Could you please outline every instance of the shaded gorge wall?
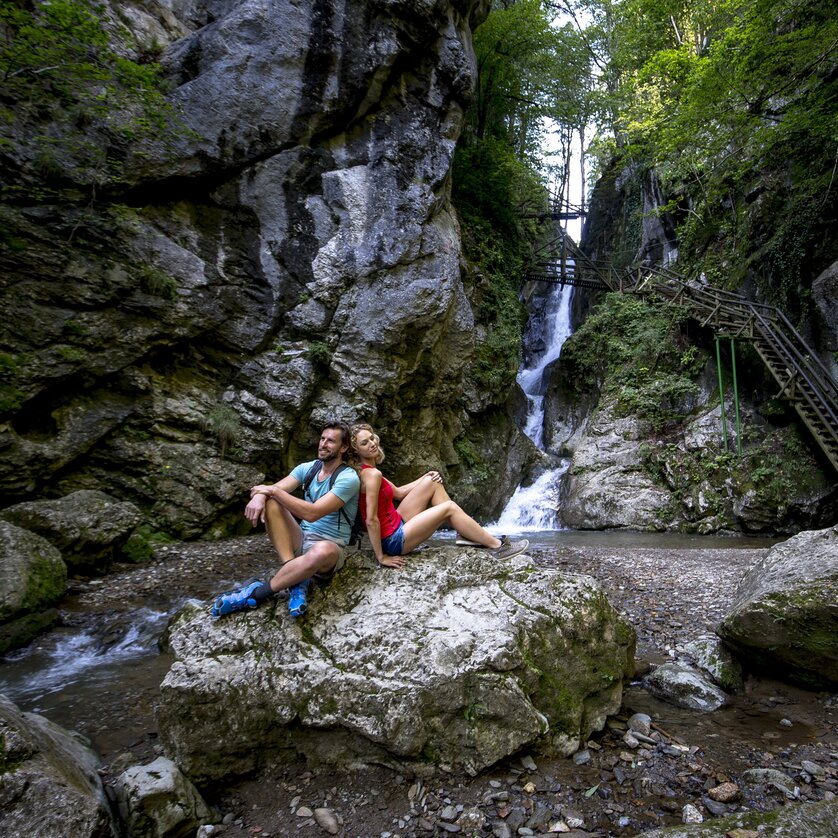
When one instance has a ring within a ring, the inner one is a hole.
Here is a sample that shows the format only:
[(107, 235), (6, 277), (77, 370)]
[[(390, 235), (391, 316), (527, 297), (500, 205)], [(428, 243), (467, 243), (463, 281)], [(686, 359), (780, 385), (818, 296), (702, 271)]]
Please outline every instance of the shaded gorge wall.
[(509, 390), (482, 386), (473, 373), (475, 354), (489, 335), (473, 312), (450, 194), (450, 165), (474, 79), (471, 29), (488, 11), (484, 0), (425, 0), (295, 3), (278, 0), (174, 2), (153, 12), (146, 3), (111, 4), (108, 12), (114, 50), (136, 60), (158, 53), (170, 86), (176, 129), (120, 147), (105, 122), (89, 119), (89, 141), (111, 143), (120, 173), (96, 189), (82, 176), (76, 144), (58, 141), (50, 169), (44, 170), (31, 140), (34, 129), (77, 138), (79, 125), (60, 124), (57, 108), (7, 125), (1, 154), (7, 174), (0, 211), (0, 274), (2, 278), (0, 485), (3, 505), (93, 487), (138, 504), (153, 526), (185, 538), (228, 532), (239, 524), (247, 487), (310, 457), (321, 422), (334, 418), (370, 420), (379, 427), (388, 452), (388, 472), (397, 482), (439, 467), (470, 511), (489, 516), (512, 493), (528, 450), (507, 406)]

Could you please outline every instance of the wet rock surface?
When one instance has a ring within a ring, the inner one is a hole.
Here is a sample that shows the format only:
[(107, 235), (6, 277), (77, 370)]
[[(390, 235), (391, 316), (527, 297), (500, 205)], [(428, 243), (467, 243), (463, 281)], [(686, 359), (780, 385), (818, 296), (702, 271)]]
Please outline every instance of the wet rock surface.
[[(472, 778), (452, 770), (421, 779), (379, 767), (356, 772), (315, 769), (299, 762), (237, 783), (202, 789), (206, 801), (217, 808), (222, 821), (204, 834), (222, 834), (237, 838), (254, 835), (439, 836), (450, 834), (500, 836), (544, 834), (630, 836), (661, 827), (684, 826), (684, 807), (697, 809), (705, 825), (745, 809), (768, 812), (830, 797), (838, 791), (838, 698), (751, 676), (729, 705), (714, 713), (698, 714), (655, 700), (637, 682), (625, 690), (622, 710), (572, 758), (549, 759), (537, 753), (519, 753)], [(768, 549), (706, 548), (681, 549), (596, 546), (563, 545), (530, 552), (538, 564), (591, 574), (638, 632), (638, 668), (677, 658), (691, 641), (710, 632), (732, 605), (739, 579)], [(274, 563), (263, 535), (211, 543), (172, 545), (158, 550), (156, 561), (80, 588), (67, 604), (65, 619), (90, 619), (149, 604), (159, 606), (176, 594), (203, 599), (241, 579), (262, 573)], [(163, 655), (148, 664), (147, 683), (107, 694), (76, 726), (92, 737), (103, 756), (105, 780), (110, 783), (131, 764), (147, 763), (160, 753), (153, 711), (169, 660)]]

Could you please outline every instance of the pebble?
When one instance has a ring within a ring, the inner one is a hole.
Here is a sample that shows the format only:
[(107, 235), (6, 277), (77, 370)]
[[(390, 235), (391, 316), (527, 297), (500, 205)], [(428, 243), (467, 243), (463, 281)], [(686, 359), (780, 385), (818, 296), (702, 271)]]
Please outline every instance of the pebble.
[(304, 818), (312, 817), (314, 813), (310, 808), (304, 806), (297, 809), (296, 814), (297, 817)]
[(723, 803), (729, 803), (738, 798), (740, 794), (740, 790), (738, 786), (730, 781), (719, 785), (709, 790), (708, 795), (712, 800)]
[(704, 818), (700, 811), (692, 804), (686, 804), (682, 810), (682, 819), (685, 824), (692, 824), (703, 823)]
[(632, 749), (635, 749), (639, 747), (639, 741), (631, 731), (626, 732), (622, 739), (623, 743), (628, 747)]
[(444, 821), (452, 822), (456, 820), (458, 813), (457, 809), (453, 806), (449, 805), (443, 808), (439, 813), (439, 818)]
[(527, 782), (523, 788), (524, 791), (528, 794), (533, 794), (536, 790), (536, 785), (531, 782)]
[(493, 821), (492, 828), (492, 835), (496, 838), (511, 838), (512, 834), (508, 825), (502, 820)]
[(313, 814), (316, 822), (323, 829), (330, 834), (337, 834), (340, 830), (340, 826), (337, 819), (332, 811), (327, 808), (322, 807), (315, 809)]
[(234, 821), (236, 817), (233, 812), (228, 812), (223, 816), (222, 821), (222, 825), (229, 825)]
[(786, 718), (784, 718), (780, 720), (779, 725), (785, 728), (789, 728), (793, 727), (793, 722)]
[(591, 759), (591, 755), (589, 750), (585, 749), (575, 753), (573, 756), (573, 760), (575, 764), (580, 765), (587, 764)]
[(551, 833), (566, 833), (570, 831), (570, 827), (564, 821), (558, 820), (549, 825), (548, 830)]
[(802, 769), (814, 777), (822, 776), (826, 773), (824, 768), (821, 766), (808, 760), (803, 760), (801, 764)]
[(627, 724), (630, 731), (639, 733), (645, 736), (649, 736), (651, 732), (651, 718), (649, 715), (642, 713), (634, 713), (628, 720)]
[(522, 766), (528, 771), (532, 772), (537, 771), (537, 766), (532, 757), (527, 755), (522, 758), (521, 761)]

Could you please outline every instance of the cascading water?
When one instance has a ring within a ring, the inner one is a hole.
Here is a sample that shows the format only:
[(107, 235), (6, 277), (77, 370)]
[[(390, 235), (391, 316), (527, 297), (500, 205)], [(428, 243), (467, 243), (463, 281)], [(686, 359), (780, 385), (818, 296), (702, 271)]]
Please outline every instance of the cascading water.
[[(529, 353), (529, 357), (518, 373), (518, 382), (527, 398), (528, 412), (524, 432), (540, 450), (544, 450), (544, 401), (547, 384), (545, 373), (548, 366), (559, 358), (562, 346), (571, 333), (570, 315), (573, 287), (551, 284), (542, 313), (531, 321), (527, 344), (538, 348)], [(544, 473), (529, 486), (519, 486), (492, 528), (508, 532), (561, 529), (557, 513), (560, 478), (567, 470), (570, 461), (562, 461), (561, 465)]]

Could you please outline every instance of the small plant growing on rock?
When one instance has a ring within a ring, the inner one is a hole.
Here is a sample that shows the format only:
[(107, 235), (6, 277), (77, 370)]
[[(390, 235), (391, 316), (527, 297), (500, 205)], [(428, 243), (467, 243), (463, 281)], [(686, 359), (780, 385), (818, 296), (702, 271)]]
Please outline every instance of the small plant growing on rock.
[(227, 449), (235, 444), (241, 433), (241, 424), (239, 414), (229, 404), (220, 404), (208, 413), (204, 423), (205, 429), (215, 435), (221, 450), (221, 457), (225, 456)]

